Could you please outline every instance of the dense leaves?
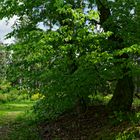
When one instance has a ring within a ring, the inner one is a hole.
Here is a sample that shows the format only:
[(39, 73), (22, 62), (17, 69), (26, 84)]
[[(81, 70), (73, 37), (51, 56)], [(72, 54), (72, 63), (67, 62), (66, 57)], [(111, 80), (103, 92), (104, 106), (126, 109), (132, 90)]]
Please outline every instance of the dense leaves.
[[(71, 107), (78, 104), (79, 100), (84, 99), (86, 103), (90, 96), (101, 92), (105, 94), (112, 93), (115, 89), (117, 95), (116, 97), (120, 96), (118, 93), (118, 89), (123, 86), (117, 85), (118, 81), (124, 81), (122, 78), (131, 77), (138, 75), (140, 71), (138, 64), (135, 60), (140, 55), (139, 36), (140, 32), (138, 28), (140, 24), (139, 13), (140, 9), (138, 0), (133, 0), (130, 2), (129, 0), (111, 1), (106, 0), (102, 1), (98, 0), (94, 1), (78, 0), (69, 0), (65, 1), (61, 0), (43, 1), (45, 0), (27, 1), (4, 0), (0, 2), (0, 17), (1, 19), (5, 17), (10, 18), (16, 15), (17, 19), (13, 28), (13, 32), (8, 35), (8, 37), (14, 36), (16, 38), (16, 42), (8, 47), (7, 48), (12, 57), (9, 58), (9, 67), (7, 73), (7, 79), (14, 85), (19, 85), (29, 90), (33, 93), (40, 92), (44, 98), (37, 104), (36, 109), (42, 116), (40, 117), (53, 117)], [(122, 102), (115, 104), (116, 107), (120, 105), (124, 101), (125, 95), (127, 98), (127, 91), (120, 91), (121, 94), (125, 93), (122, 97)], [(131, 89), (133, 96), (133, 86), (129, 86), (129, 83), (125, 82), (124, 87), (128, 85), (127, 90)], [(128, 96), (128, 99), (130, 97), (132, 102), (132, 97)], [(116, 101), (115, 97), (112, 102)], [(37, 108), (40, 108), (39, 112)]]

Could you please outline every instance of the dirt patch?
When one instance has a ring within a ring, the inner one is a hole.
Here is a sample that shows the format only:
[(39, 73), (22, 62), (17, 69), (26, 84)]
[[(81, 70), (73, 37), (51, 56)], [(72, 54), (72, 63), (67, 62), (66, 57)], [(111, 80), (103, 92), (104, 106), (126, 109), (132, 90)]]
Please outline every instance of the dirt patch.
[(85, 111), (87, 112), (78, 115), (77, 116), (75, 112), (67, 114), (61, 116), (55, 121), (48, 124), (43, 124), (42, 127), (43, 128), (42, 135), (44, 140), (52, 140), (57, 138), (58, 139), (73, 140), (71, 139), (82, 140), (86, 140), (94, 135), (95, 135), (96, 138), (96, 133), (98, 136), (98, 132), (100, 132), (103, 127), (108, 124), (108, 112), (105, 106), (101, 105), (98, 106), (90, 107)]

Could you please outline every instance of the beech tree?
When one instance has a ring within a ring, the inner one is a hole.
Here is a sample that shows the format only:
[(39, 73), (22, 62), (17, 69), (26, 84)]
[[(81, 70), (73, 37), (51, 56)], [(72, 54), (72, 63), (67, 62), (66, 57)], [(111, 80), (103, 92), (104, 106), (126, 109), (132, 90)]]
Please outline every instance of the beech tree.
[[(115, 88), (113, 92), (113, 96), (108, 105), (114, 110), (130, 110), (132, 105), (133, 100), (134, 88), (133, 77), (139, 73), (139, 66), (135, 63), (134, 58), (135, 55), (139, 55), (140, 51), (139, 40), (140, 31), (138, 27), (140, 26), (140, 5), (139, 0), (101, 0), (54, 0), (48, 1), (49, 0), (24, 1), (10, 0), (6, 1), (4, 0), (0, 2), (0, 17), (1, 19), (5, 17), (8, 19), (14, 16), (17, 16), (17, 20), (13, 27), (13, 31), (7, 36), (9, 37), (13, 36), (17, 39), (17, 43), (8, 48), (14, 50), (13, 58), (15, 58), (15, 64), (13, 68), (17, 68), (15, 72), (22, 77), (23, 77), (25, 84), (33, 88), (37, 85), (37, 87), (46, 97), (52, 104), (48, 106), (59, 112), (67, 108), (71, 105), (82, 99), (86, 100), (90, 94), (96, 93), (98, 91), (102, 92), (102, 88), (106, 89), (113, 81), (115, 84)], [(44, 27), (43, 31), (39, 25), (43, 23)]]

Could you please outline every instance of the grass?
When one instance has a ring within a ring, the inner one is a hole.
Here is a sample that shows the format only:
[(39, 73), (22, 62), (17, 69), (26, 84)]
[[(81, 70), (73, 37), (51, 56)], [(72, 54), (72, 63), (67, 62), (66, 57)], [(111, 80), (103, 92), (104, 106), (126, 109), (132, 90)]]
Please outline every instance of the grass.
[[(100, 95), (94, 96), (96, 97), (91, 97), (93, 101), (96, 101), (93, 105), (85, 114), (81, 114), (77, 116), (69, 113), (62, 116), (48, 126), (48, 124), (43, 124), (42, 132), (44, 138), (49, 139), (49, 136), (52, 135), (54, 139), (68, 139), (66, 138), (72, 139), (95, 140), (136, 140), (140, 139), (140, 100), (135, 97), (133, 104), (134, 112), (128, 113), (118, 112), (114, 112), (114, 114), (110, 115), (107, 112), (105, 105), (110, 99), (111, 95), (104, 97)], [(27, 101), (23, 101), (21, 102), (13, 102), (2, 104), (0, 104), (0, 139), (3, 140), (41, 140), (40, 135), (38, 131), (38, 127), (35, 121), (31, 108), (35, 102)], [(100, 104), (95, 103), (97, 102)]]
[(25, 101), (27, 102), (16, 102), (10, 103), (0, 104), (0, 139), (5, 140), (38, 140), (40, 139), (38, 133), (37, 127), (33, 120), (34, 119), (31, 112), (31, 108), (33, 104), (33, 102), (29, 101)]

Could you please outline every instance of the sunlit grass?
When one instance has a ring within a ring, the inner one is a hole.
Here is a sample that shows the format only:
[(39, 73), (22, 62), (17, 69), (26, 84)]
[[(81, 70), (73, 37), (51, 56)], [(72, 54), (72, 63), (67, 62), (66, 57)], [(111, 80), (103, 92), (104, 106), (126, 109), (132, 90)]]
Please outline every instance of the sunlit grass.
[(16, 116), (17, 115), (24, 113), (25, 111), (31, 108), (32, 104), (31, 102), (30, 104), (24, 103), (20, 104), (22, 103), (6, 103), (4, 104), (0, 104), (0, 117), (5, 116), (6, 117), (10, 117), (11, 115), (12, 118)]
[(33, 115), (29, 112), (31, 112), (31, 107), (32, 107), (34, 102), (27, 101), (25, 102), (19, 102), (0, 104), (0, 139), (5, 140), (13, 140), (18, 139), (23, 140), (27, 139), (36, 140), (40, 139), (38, 137), (36, 126), (37, 125), (33, 124), (33, 119), (32, 121)]

